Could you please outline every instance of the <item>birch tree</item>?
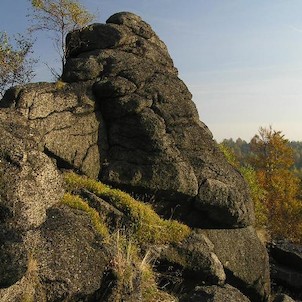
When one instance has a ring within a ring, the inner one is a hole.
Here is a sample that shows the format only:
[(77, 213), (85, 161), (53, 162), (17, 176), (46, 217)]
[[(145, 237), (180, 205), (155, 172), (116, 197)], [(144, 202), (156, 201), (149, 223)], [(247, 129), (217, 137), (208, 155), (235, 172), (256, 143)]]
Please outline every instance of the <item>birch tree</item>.
[(52, 74), (59, 78), (64, 66), (66, 58), (66, 48), (65, 39), (67, 34), (71, 31), (82, 28), (92, 22), (95, 18), (95, 16), (87, 11), (78, 1), (74, 0), (31, 0), (32, 12), (29, 16), (33, 23), (30, 29), (32, 31), (44, 31), (52, 33), (51, 38), (53, 41), (54, 46), (59, 55), (61, 63), (61, 71), (56, 71), (51, 67)]
[(15, 36), (17, 37), (10, 38), (6, 32), (0, 32), (0, 97), (2, 97), (5, 91), (9, 88), (15, 85), (20, 84), (24, 84), (30, 82), (35, 75), (33, 68), (37, 61), (31, 57), (33, 45), (33, 41), (30, 40), (21, 35)]

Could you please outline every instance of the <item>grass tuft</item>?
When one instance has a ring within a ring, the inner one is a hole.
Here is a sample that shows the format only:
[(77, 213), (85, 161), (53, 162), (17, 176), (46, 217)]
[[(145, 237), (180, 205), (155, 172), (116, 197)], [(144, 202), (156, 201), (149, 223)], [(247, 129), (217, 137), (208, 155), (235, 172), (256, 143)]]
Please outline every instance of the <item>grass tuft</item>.
[(62, 199), (62, 203), (72, 208), (80, 210), (86, 212), (90, 217), (93, 224), (95, 228), (102, 237), (106, 238), (110, 235), (109, 234), (107, 227), (102, 221), (97, 211), (89, 206), (80, 196), (71, 194), (69, 193), (65, 193)]
[(120, 190), (112, 188), (102, 183), (74, 173), (65, 173), (64, 176), (67, 188), (70, 192), (85, 188), (100, 197), (104, 199), (126, 215), (132, 224), (130, 226), (139, 244), (167, 244), (181, 241), (189, 235), (191, 231), (189, 227), (174, 220), (165, 220), (159, 217), (157, 213), (148, 205), (136, 200), (128, 194)]

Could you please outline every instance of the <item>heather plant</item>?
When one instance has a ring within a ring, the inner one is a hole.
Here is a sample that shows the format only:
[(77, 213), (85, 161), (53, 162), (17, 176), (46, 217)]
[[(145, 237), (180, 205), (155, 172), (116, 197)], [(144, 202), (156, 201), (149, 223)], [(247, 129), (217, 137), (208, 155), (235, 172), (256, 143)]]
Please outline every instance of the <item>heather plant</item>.
[(99, 233), (102, 237), (107, 238), (109, 235), (108, 229), (100, 217), (99, 213), (94, 209), (89, 206), (88, 203), (83, 200), (80, 196), (71, 194), (67, 193), (63, 196), (62, 203), (72, 208), (80, 210), (86, 212), (89, 216), (95, 228)]

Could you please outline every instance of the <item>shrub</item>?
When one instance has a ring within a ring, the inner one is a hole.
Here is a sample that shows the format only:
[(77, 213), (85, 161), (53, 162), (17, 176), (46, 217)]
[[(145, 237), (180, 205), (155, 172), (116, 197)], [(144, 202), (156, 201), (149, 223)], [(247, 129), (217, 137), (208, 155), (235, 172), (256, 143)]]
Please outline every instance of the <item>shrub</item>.
[(59, 80), (55, 82), (55, 87), (57, 90), (61, 90), (65, 87), (67, 83), (64, 82), (60, 80)]

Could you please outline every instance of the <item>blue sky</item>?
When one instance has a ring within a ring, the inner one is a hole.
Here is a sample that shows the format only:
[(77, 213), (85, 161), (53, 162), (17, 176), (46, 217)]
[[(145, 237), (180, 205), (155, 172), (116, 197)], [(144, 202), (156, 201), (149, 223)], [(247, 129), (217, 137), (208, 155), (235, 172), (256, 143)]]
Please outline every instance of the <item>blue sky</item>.
[[(258, 131), (259, 127), (272, 125), (275, 130), (281, 130), (289, 140), (302, 140), (302, 7), (302, 0), (194, 0), (82, 0), (81, 3), (89, 10), (97, 14), (99, 22), (104, 22), (113, 13), (121, 11), (130, 11), (139, 15), (150, 24), (162, 40), (166, 43), (176, 66), (179, 70), (179, 76), (187, 85), (197, 106), (201, 120), (206, 123), (218, 141), (224, 138), (242, 138), (248, 140)], [(28, 24), (26, 17), (30, 2), (26, 0), (1, 0), (0, 9), (0, 30), (6, 31), (10, 34), (24, 32)], [(36, 81), (51, 81), (51, 74), (43, 62), (53, 65), (58, 64), (51, 40), (45, 33), (38, 35), (34, 54), (41, 59), (37, 69)]]

